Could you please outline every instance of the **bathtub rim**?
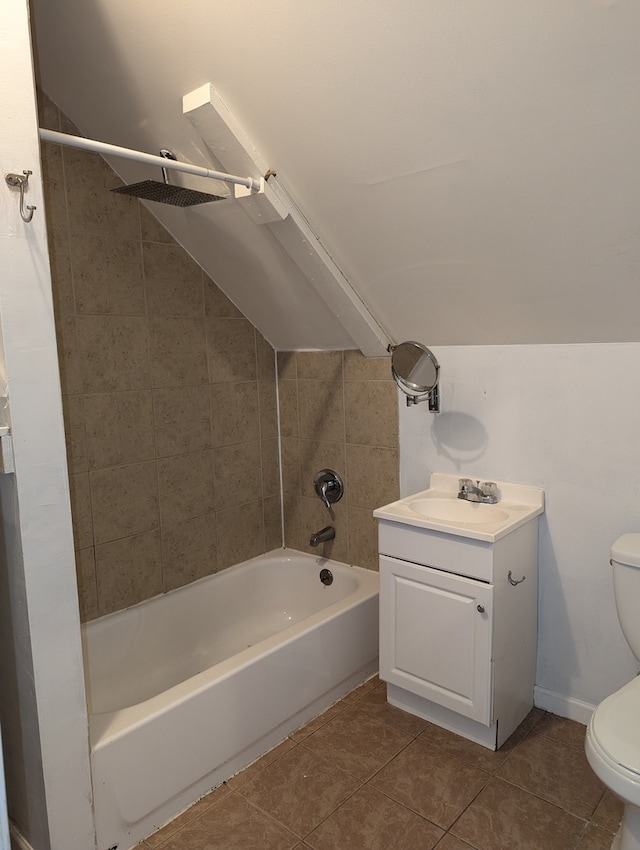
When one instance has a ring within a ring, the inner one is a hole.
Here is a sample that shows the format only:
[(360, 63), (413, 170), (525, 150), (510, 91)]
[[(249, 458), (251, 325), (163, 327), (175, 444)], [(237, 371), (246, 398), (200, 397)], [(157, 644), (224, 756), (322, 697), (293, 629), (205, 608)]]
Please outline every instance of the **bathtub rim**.
[[(295, 559), (301, 557), (306, 561), (313, 561), (319, 569), (327, 568), (339, 571), (355, 571), (357, 575), (357, 586), (351, 593), (314, 613), (243, 650), (141, 702), (111, 712), (89, 713), (89, 728), (90, 748), (92, 752), (143, 725), (150, 715), (161, 716), (176, 706), (206, 690), (213, 681), (221, 681), (252, 664), (261, 657), (311, 631), (321, 623), (329, 622), (351, 608), (379, 594), (379, 576), (376, 571), (291, 549), (278, 548), (208, 576), (203, 577), (176, 590), (190, 589), (198, 584), (243, 568), (248, 564), (271, 557)], [(160, 594), (136, 604), (132, 608), (148, 604), (167, 595)], [(123, 613), (118, 610), (98, 619), (110, 618)]]

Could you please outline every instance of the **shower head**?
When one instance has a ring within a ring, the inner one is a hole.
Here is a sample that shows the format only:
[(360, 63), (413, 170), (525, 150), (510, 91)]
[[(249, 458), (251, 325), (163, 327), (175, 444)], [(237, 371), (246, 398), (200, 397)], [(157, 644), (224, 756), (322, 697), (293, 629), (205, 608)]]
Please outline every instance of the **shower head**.
[[(135, 197), (144, 200), (149, 200), (181, 207), (187, 207), (219, 200), (224, 200), (224, 196), (216, 195), (169, 184), (166, 168), (162, 168), (163, 182), (147, 180), (138, 183), (115, 188), (110, 191)], [(159, 152), (164, 158), (173, 160), (177, 159), (173, 153), (165, 148)]]

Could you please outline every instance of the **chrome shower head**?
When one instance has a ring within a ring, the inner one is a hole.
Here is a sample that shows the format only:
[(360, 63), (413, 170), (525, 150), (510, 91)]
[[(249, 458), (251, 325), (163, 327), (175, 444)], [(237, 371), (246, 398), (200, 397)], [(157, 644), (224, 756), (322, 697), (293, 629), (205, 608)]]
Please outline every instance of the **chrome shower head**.
[[(113, 189), (111, 191), (145, 200), (168, 204), (181, 207), (187, 207), (219, 200), (224, 200), (224, 196), (215, 195), (170, 184), (168, 180), (167, 170), (162, 168), (163, 182), (151, 180), (147, 180)], [(173, 153), (165, 148), (159, 152), (164, 158), (172, 160), (177, 159)]]

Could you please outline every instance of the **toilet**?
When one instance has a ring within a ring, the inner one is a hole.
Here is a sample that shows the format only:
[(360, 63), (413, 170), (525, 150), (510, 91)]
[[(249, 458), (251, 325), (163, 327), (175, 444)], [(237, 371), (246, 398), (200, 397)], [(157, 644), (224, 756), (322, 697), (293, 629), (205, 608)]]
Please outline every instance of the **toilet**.
[[(586, 734), (585, 749), (590, 766), (598, 777), (624, 804), (623, 820), (611, 846), (613, 850), (640, 850), (640, 675), (603, 701), (593, 712)], [(624, 635), (635, 657), (640, 661), (640, 533), (622, 535), (611, 548), (611, 560), (615, 599), (619, 621)]]

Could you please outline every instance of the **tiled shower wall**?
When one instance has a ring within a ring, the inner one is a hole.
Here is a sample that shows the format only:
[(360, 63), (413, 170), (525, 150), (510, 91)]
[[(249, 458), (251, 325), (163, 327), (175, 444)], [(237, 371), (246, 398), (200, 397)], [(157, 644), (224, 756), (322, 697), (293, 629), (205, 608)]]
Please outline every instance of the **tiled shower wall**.
[[(399, 498), (398, 392), (391, 378), (389, 358), (366, 358), (356, 351), (278, 353), (278, 362), (286, 545), (307, 551), (315, 551), (308, 545), (311, 534), (326, 525), (333, 525), (336, 531), (335, 540), (323, 547), (324, 554), (337, 560), (374, 569), (378, 568), (376, 521), (372, 517), (373, 509)], [(328, 512), (314, 492), (313, 482), (316, 472), (323, 468), (331, 468), (345, 481), (345, 495)]]
[[(98, 155), (44, 143), (43, 154), (48, 227), (61, 372), (80, 601), (83, 619), (90, 619), (124, 607), (281, 545), (279, 482), (277, 475), (277, 430), (274, 350), (137, 200), (108, 192), (121, 182)], [(41, 97), (41, 120), (48, 128), (74, 132), (51, 102)]]
[[(274, 352), (270, 345), (137, 200), (108, 192), (121, 183), (100, 156), (45, 143), (43, 154), (48, 229), (61, 374), (81, 615), (84, 620), (115, 611), (281, 545), (280, 488)], [(376, 569), (376, 530), (371, 509), (398, 497), (397, 394), (390, 379), (388, 358), (366, 359), (356, 352), (279, 354), (286, 546), (308, 550), (310, 533), (333, 523), (337, 536), (319, 554)], [(329, 514), (311, 490), (314, 472), (328, 465), (345, 478), (346, 495)], [(78, 133), (44, 95), (40, 99), (41, 126)]]

